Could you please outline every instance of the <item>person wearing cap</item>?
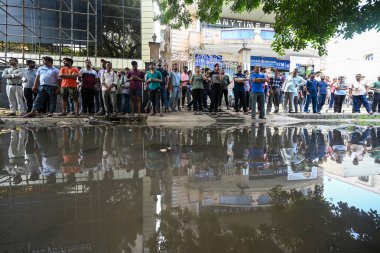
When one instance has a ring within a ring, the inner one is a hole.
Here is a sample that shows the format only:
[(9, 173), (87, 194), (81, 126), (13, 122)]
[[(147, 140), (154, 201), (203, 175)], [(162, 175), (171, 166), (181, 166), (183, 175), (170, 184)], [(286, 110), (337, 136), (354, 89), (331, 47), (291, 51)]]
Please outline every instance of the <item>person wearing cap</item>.
[(42, 58), (43, 62), (43, 66), (41, 66), (37, 69), (35, 82), (32, 88), (33, 92), (37, 92), (37, 95), (33, 103), (32, 111), (23, 116), (27, 118), (36, 116), (38, 111), (40, 113), (48, 96), (49, 98), (49, 103), (48, 116), (52, 117), (54, 112), (56, 111), (57, 95), (60, 94), (60, 83), (59, 70), (53, 66), (53, 58), (46, 56)]
[(7, 84), (6, 88), (6, 92), (8, 99), (11, 112), (6, 116), (16, 116), (17, 109), (21, 115), (25, 114), (25, 106), (23, 98), (22, 79), (24, 75), (23, 69), (18, 67), (18, 60), (15, 58), (10, 58), (9, 63), (11, 67), (4, 69), (2, 74), (2, 78), (6, 79)]
[(368, 83), (363, 80), (361, 74), (357, 74), (355, 78), (355, 81), (350, 84), (349, 87), (349, 95), (353, 100), (353, 113), (360, 113), (360, 109), (361, 105), (363, 105), (368, 113), (372, 115), (372, 112), (369, 104), (367, 100), (366, 96), (368, 93), (369, 86)]
[(71, 112), (72, 116), (73, 115), (79, 116), (79, 105), (78, 98), (79, 94), (78, 89), (77, 78), (79, 74), (79, 72), (78, 68), (72, 66), (74, 61), (70, 58), (63, 58), (64, 66), (60, 69), (59, 73), (59, 77), (62, 79), (61, 86), (62, 102), (62, 106), (63, 112), (58, 115), (59, 116), (65, 116), (67, 115), (65, 111), (69, 97), (74, 101), (74, 112)]
[(33, 106), (33, 102), (37, 94), (32, 91), (32, 90), (36, 76), (37, 69), (35, 69), (35, 62), (32, 60), (27, 60), (26, 62), (27, 66), (24, 70), (23, 85), (22, 83), (23, 88), (23, 92), (24, 98), (26, 102), (26, 109), (28, 113), (31, 112)]
[(138, 70), (138, 66), (136, 61), (132, 61), (131, 63), (132, 67), (132, 71), (128, 72), (127, 79), (130, 83), (130, 89), (129, 89), (131, 101), (131, 112), (132, 110), (131, 116), (134, 116), (134, 114), (136, 107), (136, 101), (137, 103), (137, 110), (139, 118), (141, 114), (141, 109), (142, 89), (142, 82), (144, 79), (145, 74), (142, 71)]
[(149, 90), (150, 98), (153, 108), (153, 110), (150, 114), (150, 116), (155, 116), (157, 112), (158, 114), (159, 112), (160, 117), (164, 116), (160, 110), (160, 104), (161, 100), (160, 93), (160, 87), (163, 80), (161, 73), (155, 69), (155, 64), (156, 63), (152, 62), (149, 65), (149, 70), (150, 70), (146, 75), (146, 82), (149, 86)]
[(309, 105), (311, 101), (312, 103), (313, 114), (314, 113), (318, 113), (318, 82), (319, 81), (315, 80), (315, 74), (312, 72), (309, 76), (309, 81), (308, 79), (305, 85), (304, 84), (304, 88), (306, 91), (306, 101), (304, 109), (304, 112), (307, 113), (309, 112)]

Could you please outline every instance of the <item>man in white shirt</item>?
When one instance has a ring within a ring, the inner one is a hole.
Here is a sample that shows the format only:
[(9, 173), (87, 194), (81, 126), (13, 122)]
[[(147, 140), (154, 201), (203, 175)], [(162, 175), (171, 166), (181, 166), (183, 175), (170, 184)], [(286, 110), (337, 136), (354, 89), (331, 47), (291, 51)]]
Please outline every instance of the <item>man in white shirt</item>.
[(353, 113), (360, 113), (360, 108), (362, 104), (366, 109), (368, 113), (372, 115), (372, 112), (369, 104), (367, 100), (366, 96), (368, 92), (368, 87), (367, 83), (363, 80), (362, 81), (362, 76), (361, 74), (357, 74), (355, 78), (356, 80), (348, 86), (349, 88), (349, 95), (353, 100)]
[(102, 73), (101, 78), (102, 94), (105, 108), (106, 112), (106, 116), (109, 116), (111, 112), (110, 111), (109, 104), (111, 101), (114, 116), (117, 112), (116, 88), (117, 83), (118, 79), (116, 73), (113, 72), (112, 68), (112, 64), (111, 62), (107, 62), (106, 67), (106, 71)]
[(9, 62), (10, 66), (9, 68), (6, 68), (2, 74), (2, 78), (6, 79), (7, 83), (6, 90), (7, 95), (11, 112), (7, 116), (16, 116), (17, 108), (21, 115), (24, 115), (26, 111), (24, 102), (23, 93), (22, 83), (23, 83), (22, 79), (24, 76), (24, 70), (18, 67), (18, 60), (15, 58), (10, 58)]
[(293, 106), (297, 106), (298, 105), (294, 105), (294, 94), (298, 92), (299, 87), (301, 87), (306, 83), (304, 79), (302, 77), (298, 76), (298, 69), (294, 69), (292, 74), (287, 77), (283, 86), (283, 90), (285, 95), (284, 106), (284, 112), (289, 113), (293, 113)]

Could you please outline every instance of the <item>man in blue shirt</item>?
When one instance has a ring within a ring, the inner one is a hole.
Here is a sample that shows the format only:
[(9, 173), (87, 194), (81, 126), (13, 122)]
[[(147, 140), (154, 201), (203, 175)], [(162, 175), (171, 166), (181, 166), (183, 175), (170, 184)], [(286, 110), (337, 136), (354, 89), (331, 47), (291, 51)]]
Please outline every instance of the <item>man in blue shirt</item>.
[(306, 96), (307, 94), (306, 101), (304, 109), (304, 112), (308, 113), (309, 111), (309, 105), (312, 101), (313, 113), (318, 113), (317, 107), (318, 101), (318, 83), (315, 79), (315, 74), (312, 72), (309, 77), (311, 79), (309, 79), (304, 87), (306, 88)]
[(59, 70), (53, 66), (53, 59), (47, 56), (42, 58), (43, 60), (43, 65), (37, 69), (35, 82), (32, 88), (33, 92), (37, 92), (37, 96), (33, 104), (32, 111), (24, 116), (25, 118), (31, 117), (35, 117), (37, 114), (37, 112), (41, 112), (45, 100), (49, 97), (49, 111), (48, 116), (52, 117), (56, 109), (57, 95), (60, 94), (60, 85)]
[(321, 112), (322, 108), (325, 103), (326, 98), (327, 94), (327, 91), (328, 85), (325, 81), (325, 77), (323, 75), (321, 78), (321, 82), (320, 80), (317, 85), (318, 89), (318, 95), (319, 93), (318, 102), (319, 102), (318, 107), (318, 112)]
[(266, 119), (265, 116), (265, 102), (264, 91), (264, 87), (266, 80), (266, 78), (264, 74), (260, 74), (259, 70), (259, 66), (255, 66), (254, 68), (254, 72), (250, 75), (251, 89), (251, 95), (250, 93), (252, 103), (251, 107), (252, 109), (251, 114), (251, 118), (254, 119), (256, 118), (256, 102), (260, 103), (259, 108), (261, 108), (259, 117), (261, 118), (259, 119)]

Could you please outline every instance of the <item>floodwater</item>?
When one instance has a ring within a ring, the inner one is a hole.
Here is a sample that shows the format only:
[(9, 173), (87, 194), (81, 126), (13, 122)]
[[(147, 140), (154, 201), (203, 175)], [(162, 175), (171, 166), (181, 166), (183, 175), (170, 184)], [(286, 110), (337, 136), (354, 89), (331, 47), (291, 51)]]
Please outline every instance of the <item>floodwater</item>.
[(246, 127), (224, 127), (212, 126), (207, 128), (181, 129), (139, 126), (39, 128), (21, 128), (0, 131), (0, 252), (190, 252), (380, 252), (380, 185), (380, 128), (348, 125), (339, 127), (319, 125), (267, 128), (263, 123)]

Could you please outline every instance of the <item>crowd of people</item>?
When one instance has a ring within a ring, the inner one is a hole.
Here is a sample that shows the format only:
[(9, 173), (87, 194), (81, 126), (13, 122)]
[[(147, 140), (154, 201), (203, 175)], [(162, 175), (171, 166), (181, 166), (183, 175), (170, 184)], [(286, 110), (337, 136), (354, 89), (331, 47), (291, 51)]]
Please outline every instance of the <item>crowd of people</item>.
[(47, 183), (55, 183), (58, 179), (73, 183), (78, 177), (93, 180), (95, 171), (104, 175), (99, 179), (108, 180), (113, 179), (115, 175), (120, 174), (127, 178), (140, 178), (146, 176), (159, 176), (169, 171), (173, 176), (190, 176), (197, 181), (219, 180), (222, 175), (248, 175), (254, 179), (271, 176), (283, 176), (300, 173), (311, 179), (311, 172), (329, 161), (336, 165), (355, 166), (369, 162), (375, 165), (380, 163), (380, 128), (366, 127), (334, 127), (330, 128), (292, 127), (271, 128), (261, 124), (255, 124), (249, 127), (236, 128), (223, 132), (216, 128), (179, 129), (121, 126), (117, 127), (81, 127), (12, 129), (9, 133), (0, 136), (0, 169), (0, 174), (12, 176), (14, 184), (20, 184), (24, 179), (34, 181), (45, 177)]
[[(64, 66), (59, 69), (55, 68), (51, 57), (42, 57), (43, 65), (36, 69), (36, 63), (32, 60), (26, 60), (27, 68), (23, 69), (18, 66), (18, 59), (12, 57), (9, 61), (10, 67), (3, 71), (2, 78), (6, 79), (7, 85), (6, 90), (9, 102), (10, 110), (9, 116), (16, 116), (18, 111), (21, 117), (33, 117), (45, 113), (51, 118), (56, 111), (57, 96), (61, 94), (62, 110), (57, 116), (65, 116), (69, 114), (74, 116), (85, 115), (102, 115), (111, 116), (120, 115), (140, 116), (143, 111), (152, 116), (157, 115), (162, 116), (166, 113), (178, 111), (186, 107), (197, 115), (207, 112), (212, 116), (221, 111), (222, 101), (224, 96), (226, 110), (233, 109), (237, 114), (242, 113), (249, 115), (255, 120), (257, 112), (260, 119), (265, 119), (266, 114), (272, 113), (279, 114), (281, 105), (283, 113), (309, 113), (310, 103), (312, 107), (312, 112), (320, 114), (326, 103), (336, 113), (342, 113), (342, 105), (349, 98), (352, 102), (352, 113), (359, 113), (362, 105), (369, 114), (380, 111), (380, 75), (376, 82), (367, 82), (361, 74), (355, 75), (355, 81), (348, 83), (345, 77), (341, 76), (331, 80), (320, 72), (312, 72), (307, 78), (299, 76), (297, 69), (292, 70), (287, 77), (277, 68), (272, 73), (261, 71), (259, 66), (255, 66), (252, 73), (247, 70), (243, 71), (242, 66), (237, 66), (237, 71), (232, 78), (216, 63), (213, 70), (196, 65), (194, 73), (185, 66), (180, 73), (178, 64), (174, 63), (171, 69), (161, 60), (149, 63), (149, 70), (145, 71), (139, 70), (136, 60), (131, 62), (132, 69), (126, 68), (122, 71), (114, 71), (111, 62), (101, 59), (102, 67), (99, 71), (95, 70), (90, 60), (86, 60), (83, 68), (79, 69), (73, 66), (74, 62), (71, 58), (63, 58)], [(148, 106), (142, 108), (144, 93), (149, 97)]]

